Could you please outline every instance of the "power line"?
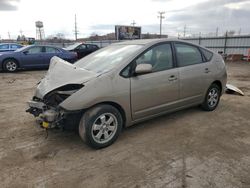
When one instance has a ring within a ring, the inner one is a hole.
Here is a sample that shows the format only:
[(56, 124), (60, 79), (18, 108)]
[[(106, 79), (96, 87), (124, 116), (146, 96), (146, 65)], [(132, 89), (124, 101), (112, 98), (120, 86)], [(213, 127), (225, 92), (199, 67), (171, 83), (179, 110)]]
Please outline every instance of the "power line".
[(159, 14), (158, 18), (160, 18), (160, 39), (162, 36), (162, 19), (166, 18), (163, 16), (165, 13), (166, 12), (160, 11), (157, 13)]

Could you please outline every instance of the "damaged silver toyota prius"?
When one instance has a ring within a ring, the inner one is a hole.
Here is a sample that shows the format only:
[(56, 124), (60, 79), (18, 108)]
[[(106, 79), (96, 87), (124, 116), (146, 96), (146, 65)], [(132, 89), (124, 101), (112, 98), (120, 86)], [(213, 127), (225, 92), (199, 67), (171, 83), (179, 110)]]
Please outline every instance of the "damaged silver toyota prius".
[(205, 48), (184, 41), (171, 39), (155, 39), (153, 40), (139, 40), (129, 41), (113, 44), (97, 51), (81, 59), (74, 64), (71, 64), (57, 57), (53, 57), (48, 71), (44, 78), (40, 82), (37, 87), (34, 97), (28, 102), (29, 106), (28, 112), (34, 115), (45, 129), (54, 128), (77, 127), (81, 138), (90, 146), (94, 148), (102, 148), (111, 145), (117, 138), (121, 132), (122, 128), (157, 116), (192, 106), (199, 105), (206, 111), (211, 111), (215, 109), (219, 103), (220, 97), (224, 91), (227, 78), (225, 64), (221, 56)]

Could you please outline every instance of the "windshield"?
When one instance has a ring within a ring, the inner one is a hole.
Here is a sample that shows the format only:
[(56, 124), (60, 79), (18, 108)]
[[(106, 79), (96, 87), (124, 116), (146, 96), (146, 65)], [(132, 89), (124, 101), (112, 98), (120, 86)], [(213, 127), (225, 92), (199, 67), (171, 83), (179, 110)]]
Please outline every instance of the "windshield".
[(82, 43), (76, 43), (72, 45), (67, 46), (69, 47), (63, 48), (66, 50), (73, 50), (74, 49)]
[(111, 45), (95, 52), (81, 59), (75, 63), (75, 65), (81, 68), (98, 73), (100, 73), (108, 71), (115, 67), (117, 65), (121, 64), (124, 60), (128, 58), (136, 51), (144, 47), (141, 45)]

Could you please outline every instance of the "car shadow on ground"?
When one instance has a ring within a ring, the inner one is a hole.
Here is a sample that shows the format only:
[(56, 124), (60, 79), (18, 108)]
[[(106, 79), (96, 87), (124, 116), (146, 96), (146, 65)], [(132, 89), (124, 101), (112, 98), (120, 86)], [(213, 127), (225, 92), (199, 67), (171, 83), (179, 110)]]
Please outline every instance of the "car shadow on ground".
[[(148, 133), (154, 129), (155, 131), (160, 130), (163, 126), (167, 127), (172, 125), (174, 120), (175, 121), (179, 119), (184, 119), (192, 114), (194, 114), (198, 113), (202, 111), (199, 107), (195, 106), (195, 107), (190, 108), (167, 114), (156, 117), (153, 119), (147, 120), (128, 127), (124, 128), (117, 140), (116, 143), (122, 143), (126, 142), (126, 139), (130, 137), (135, 137), (133, 136), (138, 135), (138, 131), (141, 134)], [(40, 130), (43, 132), (44, 136), (44, 140), (49, 143), (57, 142), (61, 141), (59, 142), (65, 143), (64, 146), (65, 148), (70, 147), (76, 147), (82, 150), (82, 149), (86, 149), (90, 151), (95, 149), (89, 148), (81, 139), (78, 133), (78, 130), (68, 130), (52, 129), (48, 131), (48, 136), (46, 139), (46, 134), (45, 130)], [(43, 137), (42, 134), (41, 137)]]
[(13, 74), (24, 73), (29, 72), (33, 73), (31, 72), (42, 71), (46, 71), (49, 69), (47, 68), (34, 68), (30, 69), (18, 69), (18, 70), (14, 72), (10, 72), (3, 70), (0, 71), (0, 73), (9, 73)]

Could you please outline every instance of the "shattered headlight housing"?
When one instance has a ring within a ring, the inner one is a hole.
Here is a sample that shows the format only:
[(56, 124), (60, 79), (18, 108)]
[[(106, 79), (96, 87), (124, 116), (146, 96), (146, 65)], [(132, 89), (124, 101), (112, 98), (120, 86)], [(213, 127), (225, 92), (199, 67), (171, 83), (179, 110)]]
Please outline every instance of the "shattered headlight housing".
[(50, 92), (44, 96), (43, 100), (46, 105), (56, 107), (58, 105), (71, 95), (76, 92), (84, 86), (83, 84), (69, 84), (62, 86)]

